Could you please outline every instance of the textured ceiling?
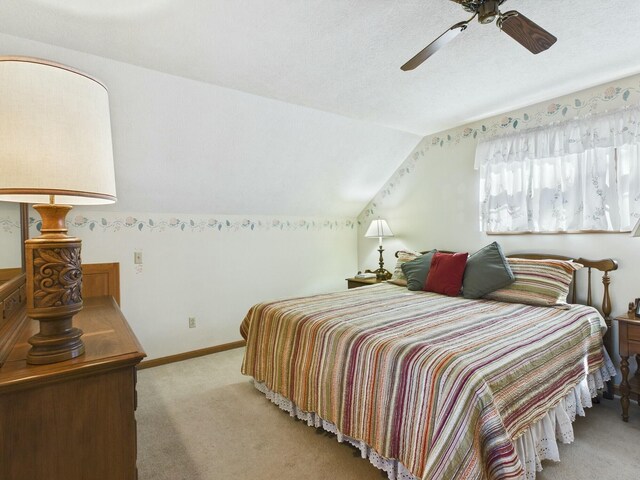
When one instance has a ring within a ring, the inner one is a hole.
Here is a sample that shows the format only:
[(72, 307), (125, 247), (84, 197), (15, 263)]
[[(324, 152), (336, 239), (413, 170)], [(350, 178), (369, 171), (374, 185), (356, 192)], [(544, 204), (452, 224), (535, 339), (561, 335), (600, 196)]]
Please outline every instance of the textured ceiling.
[(574, 91), (640, 71), (640, 36), (637, 31), (640, 3), (635, 0), (507, 0), (502, 10), (517, 9), (557, 36), (559, 42), (549, 50), (535, 57), (494, 26), (474, 23), (443, 50), (414, 72), (402, 72), (398, 67), (450, 26), (470, 15), (450, 0), (411, 1), (393, 0), (109, 0), (4, 0), (0, 5), (0, 31), (165, 72), (424, 135)]

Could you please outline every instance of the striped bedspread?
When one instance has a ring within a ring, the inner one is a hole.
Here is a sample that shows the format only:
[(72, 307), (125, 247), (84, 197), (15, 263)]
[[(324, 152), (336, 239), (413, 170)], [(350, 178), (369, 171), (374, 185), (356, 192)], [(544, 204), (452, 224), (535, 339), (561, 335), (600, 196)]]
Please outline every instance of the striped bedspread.
[(587, 374), (602, 366), (601, 316), (591, 307), (573, 306), (568, 310), (447, 297), (427, 292), (414, 292), (389, 284), (379, 284), (336, 293), (258, 304), (250, 309), (240, 328), (248, 343), (241, 371), (294, 402), (302, 410), (314, 412), (336, 425), (342, 433), (365, 442), (382, 456), (400, 461), (416, 477), (427, 479), (518, 479), (522, 469), (512, 442), (559, 401)]

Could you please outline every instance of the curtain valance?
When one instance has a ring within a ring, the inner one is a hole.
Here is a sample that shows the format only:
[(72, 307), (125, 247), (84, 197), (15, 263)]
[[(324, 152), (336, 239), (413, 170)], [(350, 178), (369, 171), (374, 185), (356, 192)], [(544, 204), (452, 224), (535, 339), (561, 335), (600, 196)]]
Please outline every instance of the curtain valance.
[(475, 163), (476, 169), (486, 162), (499, 160), (506, 161), (555, 157), (571, 154), (576, 154), (598, 148), (612, 148), (633, 144), (640, 144), (640, 104), (620, 110), (586, 118), (572, 120), (543, 127), (535, 128), (512, 134), (487, 140), (479, 143), (476, 150)]
[(485, 232), (496, 233), (594, 231), (627, 231), (636, 223), (640, 215), (640, 105), (609, 113), (529, 130), (481, 142), (476, 150), (476, 167), (479, 171), (480, 228)]

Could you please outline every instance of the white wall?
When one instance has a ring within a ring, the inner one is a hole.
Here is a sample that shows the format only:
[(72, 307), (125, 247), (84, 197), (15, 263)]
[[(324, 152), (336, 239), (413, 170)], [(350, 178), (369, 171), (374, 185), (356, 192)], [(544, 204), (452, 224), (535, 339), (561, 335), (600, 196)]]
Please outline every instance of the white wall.
[[(393, 252), (402, 247), (423, 250), (434, 248), (472, 253), (490, 242), (499, 241), (506, 253), (535, 252), (585, 257), (589, 259), (614, 258), (619, 262), (619, 270), (612, 274), (611, 292), (614, 316), (626, 312), (628, 302), (640, 295), (640, 240), (631, 238), (626, 234), (503, 235), (487, 235), (479, 231), (478, 173), (474, 168), (475, 147), (477, 140), (486, 136), (500, 134), (620, 107), (640, 101), (640, 75), (625, 79), (510, 113), (426, 137), (359, 216), (358, 261), (359, 268), (369, 268), (377, 263), (376, 243), (362, 236), (371, 219), (379, 216), (386, 219), (396, 236), (385, 241), (386, 257), (390, 271), (394, 264)], [(601, 297), (600, 275), (594, 275), (594, 286), (599, 295), (594, 299), (599, 304)]]

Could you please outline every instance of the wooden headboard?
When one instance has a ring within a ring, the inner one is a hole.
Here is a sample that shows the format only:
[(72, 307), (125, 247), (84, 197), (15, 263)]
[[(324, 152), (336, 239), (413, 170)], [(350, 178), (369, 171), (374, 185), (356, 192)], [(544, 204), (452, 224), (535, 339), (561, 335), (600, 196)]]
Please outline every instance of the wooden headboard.
[(120, 292), (119, 269), (119, 263), (101, 263), (99, 264), (82, 264), (83, 273), (82, 284), (82, 294), (83, 298), (88, 298), (100, 296), (112, 296), (120, 306)]

